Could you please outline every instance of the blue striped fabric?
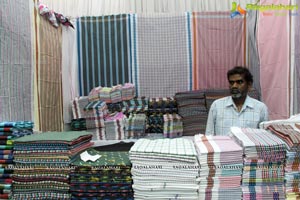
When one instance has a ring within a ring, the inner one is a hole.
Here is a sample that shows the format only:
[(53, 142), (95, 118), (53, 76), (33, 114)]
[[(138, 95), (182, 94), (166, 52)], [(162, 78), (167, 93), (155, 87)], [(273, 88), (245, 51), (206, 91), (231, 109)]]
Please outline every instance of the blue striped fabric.
[(118, 15), (114, 15), (94, 17), (81, 17), (77, 19), (77, 33), (79, 72), (79, 87), (81, 96), (86, 95), (95, 87), (102, 86), (111, 87), (118, 84), (123, 84), (127, 82), (131, 82), (131, 75), (129, 53), (129, 26), (128, 28), (129, 15), (123, 14)]

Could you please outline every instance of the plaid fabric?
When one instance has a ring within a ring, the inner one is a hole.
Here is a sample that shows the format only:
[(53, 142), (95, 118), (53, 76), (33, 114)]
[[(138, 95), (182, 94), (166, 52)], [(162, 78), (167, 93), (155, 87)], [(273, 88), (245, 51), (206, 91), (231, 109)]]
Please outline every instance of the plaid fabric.
[(125, 133), (125, 138), (140, 138), (145, 136), (146, 135), (145, 133), (147, 118), (145, 114), (131, 114), (126, 118), (124, 119)]
[(106, 139), (109, 140), (121, 140), (125, 138), (124, 126), (124, 122), (125, 116), (122, 112), (116, 112), (118, 113), (113, 113), (106, 116), (105, 119), (105, 129)]
[(135, 85), (131, 83), (125, 83), (122, 87), (122, 101), (129, 100), (133, 99), (135, 96)]
[(272, 132), (286, 142), (288, 146), (290, 149), (297, 148), (297, 149), (299, 148), (300, 140), (300, 132), (295, 129), (290, 125), (280, 124), (273, 124), (269, 126), (266, 128), (272, 131)]
[(159, 98), (149, 98), (148, 112), (149, 114), (162, 113), (177, 113), (177, 105), (176, 100), (172, 97), (167, 97), (161, 98), (157, 97)]
[(163, 114), (161, 113), (157, 114), (152, 114), (148, 116), (147, 121), (147, 127), (146, 132), (149, 133), (163, 133), (164, 127), (164, 121)]
[(246, 158), (251, 159), (262, 159), (266, 162), (275, 161), (279, 161), (285, 159), (286, 146), (284, 142), (273, 134), (267, 131), (262, 129), (249, 128), (245, 128), (231, 127), (231, 133), (233, 137), (237, 142), (243, 146), (245, 153)]
[(182, 136), (183, 132), (183, 125), (182, 118), (177, 114), (164, 114), (163, 117), (164, 123), (163, 128), (164, 126), (163, 131), (164, 137), (169, 138), (179, 137)]
[(73, 119), (75, 119), (84, 118), (85, 114), (84, 115), (84, 110), (85, 106), (89, 103), (89, 97), (85, 96), (80, 96), (82, 97), (75, 97), (75, 98), (71, 103), (72, 107)]
[(121, 102), (117, 102), (119, 103), (111, 103), (107, 104), (108, 109), (109, 113), (120, 112), (122, 112), (123, 107), (123, 103)]
[(84, 108), (84, 118), (86, 118), (86, 125), (87, 129), (94, 128), (100, 128), (105, 126), (104, 121), (104, 119), (108, 112), (107, 106), (105, 102), (103, 101), (95, 101), (87, 104)]
[(144, 113), (148, 111), (148, 98), (144, 97), (135, 97), (135, 98), (130, 100), (124, 101), (123, 102), (123, 107), (122, 112), (127, 115), (129, 115), (131, 113)]
[(191, 57), (192, 59), (191, 51), (187, 50), (191, 47), (191, 40), (189, 40), (191, 27), (190, 26), (190, 15), (188, 14), (143, 14), (136, 15), (131, 15), (132, 29), (131, 29), (133, 36), (131, 42), (132, 49), (133, 81), (137, 89), (137, 96), (157, 97), (170, 96), (174, 95), (177, 91), (185, 91), (191, 89)]
[(100, 99), (100, 92), (102, 88), (103, 87), (99, 86), (94, 88), (89, 92), (88, 96), (89, 102), (95, 101), (99, 101)]

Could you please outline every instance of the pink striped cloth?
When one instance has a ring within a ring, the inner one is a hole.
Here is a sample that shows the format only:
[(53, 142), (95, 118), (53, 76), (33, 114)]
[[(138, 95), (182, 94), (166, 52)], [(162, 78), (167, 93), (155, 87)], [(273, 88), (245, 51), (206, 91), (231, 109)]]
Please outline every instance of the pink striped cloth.
[(192, 17), (194, 28), (192, 39), (193, 45), (193, 89), (222, 88), (227, 88), (228, 83), (226, 74), (229, 69), (237, 65), (244, 65), (245, 59), (245, 53), (244, 44), (245, 40), (244, 19), (241, 17), (230, 18), (230, 12), (200, 12), (198, 13), (193, 13), (193, 17)]

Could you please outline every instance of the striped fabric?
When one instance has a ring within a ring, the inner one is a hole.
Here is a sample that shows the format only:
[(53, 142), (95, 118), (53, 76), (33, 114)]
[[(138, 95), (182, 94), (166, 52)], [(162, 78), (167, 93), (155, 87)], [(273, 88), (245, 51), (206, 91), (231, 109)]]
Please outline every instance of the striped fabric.
[[(300, 108), (299, 104), (300, 98), (300, 22), (299, 20), (295, 20), (295, 33), (294, 37), (295, 45), (295, 57), (294, 55), (295, 61), (294, 60), (295, 66), (295, 73), (294, 71), (295, 77), (295, 83), (294, 87), (295, 87), (293, 91), (294, 91), (294, 94), (292, 95), (294, 99), (293, 100), (294, 103), (293, 108), (293, 112), (292, 114), (300, 113)], [(300, 4), (300, 0), (296, 0), (296, 4), (298, 5)]]
[(147, 118), (145, 114), (143, 113), (139, 114), (131, 114), (126, 118), (124, 119), (125, 133), (125, 138), (131, 139), (133, 138), (135, 139), (140, 138), (145, 136), (146, 122)]
[(76, 98), (71, 101), (72, 112), (73, 114), (73, 119), (79, 119), (85, 117), (84, 113), (84, 109), (85, 107), (89, 102), (89, 97), (85, 96), (80, 96), (82, 97), (74, 97)]
[[(289, 36), (290, 36), (289, 10), (280, 10), (280, 13), (285, 15), (279, 17), (275, 15), (269, 16), (263, 16), (263, 12), (258, 12), (259, 15), (257, 25), (258, 23), (257, 40), (257, 46), (260, 64), (260, 79), (262, 98), (268, 107), (270, 119), (279, 119), (286, 118), (290, 115), (289, 106), (290, 100), (289, 94), (293, 92), (290, 89), (291, 85), (290, 78), (290, 40)], [(261, 0), (260, 4), (277, 4), (278, 0)], [(291, 2), (288, 0), (281, 0), (280, 4), (287, 5)], [(276, 82), (272, 81), (276, 79)]]
[(117, 113), (108, 114), (105, 118), (105, 123), (104, 121), (105, 127), (105, 138), (108, 140), (121, 140), (125, 139), (124, 125), (125, 115), (121, 112), (115, 112)]
[(124, 14), (114, 15), (94, 17), (81, 17), (77, 19), (78, 49), (79, 77), (79, 82), (80, 96), (87, 95), (91, 89), (97, 86), (105, 86), (110, 87), (119, 84), (123, 84), (127, 82), (131, 82), (131, 75), (129, 54), (128, 47), (129, 49), (128, 40), (129, 38), (128, 15)]
[(229, 69), (236, 65), (244, 65), (245, 59), (245, 52), (244, 47), (245, 40), (244, 19), (241, 17), (230, 18), (230, 12), (203, 12), (201, 13), (193, 13), (192, 19), (193, 27), (193, 37), (192, 35), (193, 43), (193, 89), (222, 88), (226, 88), (228, 84), (226, 74)]
[(145, 14), (146, 13), (132, 15), (131, 22), (132, 31), (131, 38), (133, 77), (133, 82), (137, 88), (137, 96), (158, 97), (171, 96), (180, 91), (190, 90), (191, 70), (191, 62), (192, 64), (190, 29), (191, 31), (190, 17), (190, 13), (182, 14)]
[(198, 191), (197, 178), (199, 175), (199, 165), (196, 156), (196, 151), (192, 140), (180, 138), (169, 139), (168, 137), (163, 139), (138, 139), (129, 151), (129, 157), (132, 164), (131, 173), (132, 173), (134, 194), (135, 199), (183, 199), (185, 200), (192, 199), (196, 200), (198, 196)]
[(1, 0), (0, 3), (0, 53), (0, 121), (33, 120), (33, 86), (32, 88), (33, 78), (32, 48), (31, 33), (32, 29), (30, 15), (32, 14), (30, 9), (31, 1), (14, 0), (16, 1), (5, 0)]
[(104, 121), (104, 119), (108, 112), (107, 106), (105, 102), (101, 101), (95, 101), (87, 104), (84, 109), (84, 118), (86, 118), (86, 127), (87, 129), (94, 128), (100, 128), (105, 126)]
[(163, 133), (164, 137), (169, 138), (173, 138), (182, 136), (183, 132), (183, 126), (182, 117), (177, 114), (164, 114), (163, 117)]
[(55, 29), (44, 17), (40, 17), (35, 9), (35, 18), (36, 30), (39, 29), (36, 33), (36, 44), (35, 48), (37, 53), (35, 56), (35, 78), (37, 82), (37, 100), (36, 104), (38, 113), (36, 117), (38, 122), (34, 124), (38, 130), (45, 131), (63, 131), (63, 102), (62, 91), (61, 62), (62, 64), (61, 55), (62, 33), (61, 27)]
[(286, 158), (286, 146), (284, 141), (270, 132), (263, 129), (243, 128), (232, 127), (231, 130), (232, 138), (238, 142), (244, 148), (244, 165), (242, 179), (243, 200), (254, 199), (276, 199), (281, 200), (285, 199), (284, 178), (284, 162)]

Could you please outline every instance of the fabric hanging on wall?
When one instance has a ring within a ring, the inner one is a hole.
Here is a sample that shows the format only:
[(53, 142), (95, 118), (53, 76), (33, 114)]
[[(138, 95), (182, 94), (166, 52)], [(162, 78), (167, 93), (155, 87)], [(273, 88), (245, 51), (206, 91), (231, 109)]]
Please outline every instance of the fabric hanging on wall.
[(63, 96), (63, 117), (64, 123), (70, 123), (72, 118), (72, 111), (71, 104), (70, 102), (79, 96), (78, 83), (78, 70), (77, 47), (76, 38), (76, 31), (77, 27), (75, 25), (75, 30), (69, 27), (62, 26), (62, 78), (63, 86), (62, 84)]
[(191, 28), (190, 19), (190, 13), (176, 14), (148, 14), (132, 15), (131, 25), (132, 29), (131, 36), (133, 78), (133, 82), (136, 86), (138, 96), (157, 97), (165, 97), (172, 96), (177, 92), (191, 90), (191, 53), (190, 32)]
[(244, 65), (245, 59), (245, 53), (244, 46), (245, 38), (244, 21), (243, 17), (237, 16), (233, 18), (230, 18), (230, 12), (212, 12), (206, 13), (193, 13), (193, 48), (193, 89), (220, 88), (228, 88), (227, 71), (231, 68), (237, 65)]
[(129, 46), (129, 36), (128, 15), (124, 14), (119, 15), (115, 15), (95, 17), (82, 17), (77, 19), (78, 58), (79, 74), (79, 82), (80, 96), (87, 96), (90, 91), (95, 87), (102, 86), (110, 87), (119, 84), (123, 84), (131, 81)]
[(33, 76), (32, 59), (31, 20), (30, 6), (32, 6), (32, 2), (19, 0), (12, 1), (8, 0), (1, 0), (0, 3), (0, 76), (0, 121), (20, 121), (24, 120), (29, 121), (33, 121)]
[(41, 131), (63, 131), (63, 120), (62, 113), (63, 115), (62, 94), (62, 87), (61, 66), (62, 60), (61, 56), (62, 46), (61, 48), (62, 40), (62, 31), (61, 27), (55, 29), (43, 16), (42, 18), (35, 9), (35, 18), (36, 30), (35, 34), (36, 38), (36, 46), (35, 46), (37, 54), (35, 56), (35, 71), (37, 90), (37, 95), (35, 104), (37, 108), (37, 115), (38, 129)]
[[(57, 1), (49, 0), (43, 0), (42, 2), (52, 9), (67, 16), (92, 16), (107, 15), (125, 13), (180, 13), (190, 11), (190, 12), (213, 11), (227, 11), (231, 9), (232, 0), (168, 0), (147, 0), (143, 1), (129, 0), (74, 0), (61, 0)], [(258, 0), (234, 0), (244, 9), (248, 3), (256, 3)]]
[(260, 65), (258, 53), (257, 44), (257, 20), (258, 15), (257, 11), (253, 10), (249, 10), (248, 12), (247, 10), (247, 25), (248, 43), (248, 66), (253, 76), (253, 88), (257, 91), (258, 95), (258, 99), (260, 99), (261, 94), (260, 77)]
[[(294, 62), (295, 66), (294, 73), (294, 93), (292, 94), (294, 98), (293, 100), (294, 104), (293, 107), (294, 107), (292, 115), (293, 114), (300, 113), (300, 71), (300, 25), (299, 16), (295, 16), (294, 15), (295, 21), (295, 32), (294, 39), (295, 43), (294, 56)], [(297, 5), (300, 5), (300, 0), (298, 0), (296, 1)], [(299, 15), (299, 13), (297, 14)]]
[[(289, 67), (289, 26), (288, 22), (289, 14), (289, 10), (278, 10), (274, 11), (259, 11), (258, 30), (258, 48), (260, 63), (260, 76), (262, 99), (268, 107), (269, 111), (269, 116), (271, 120), (276, 119), (281, 119), (289, 117)], [(260, 1), (261, 5), (274, 3), (275, 5), (277, 1), (264, 1)], [(284, 5), (289, 5), (289, 1), (287, 0), (279, 2)]]

